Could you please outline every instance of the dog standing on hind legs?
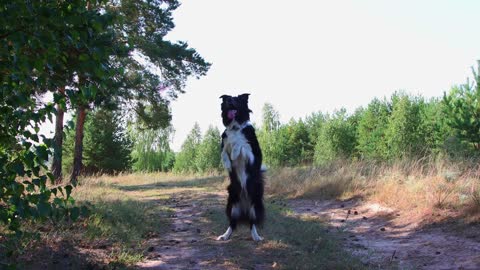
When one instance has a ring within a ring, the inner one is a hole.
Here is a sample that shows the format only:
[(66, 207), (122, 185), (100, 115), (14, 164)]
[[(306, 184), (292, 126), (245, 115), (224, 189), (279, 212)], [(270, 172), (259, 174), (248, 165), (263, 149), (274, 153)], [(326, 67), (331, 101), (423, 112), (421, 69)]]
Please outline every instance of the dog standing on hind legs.
[(248, 100), (249, 94), (243, 94), (236, 97), (225, 95), (221, 96), (222, 102), (221, 106), (223, 123), (226, 129), (222, 135), (221, 150), (221, 158), (224, 166), (229, 173), (230, 183), (228, 187), (228, 199), (226, 209), (226, 214), (229, 220), (229, 226), (226, 232), (218, 237), (217, 240), (229, 240), (238, 223), (245, 222), (249, 223), (253, 241), (260, 241), (264, 239), (257, 233), (257, 226), (262, 224), (265, 214), (263, 202), (264, 186), (262, 162), (262, 153), (253, 127), (250, 121), (250, 115), (251, 111), (248, 107)]

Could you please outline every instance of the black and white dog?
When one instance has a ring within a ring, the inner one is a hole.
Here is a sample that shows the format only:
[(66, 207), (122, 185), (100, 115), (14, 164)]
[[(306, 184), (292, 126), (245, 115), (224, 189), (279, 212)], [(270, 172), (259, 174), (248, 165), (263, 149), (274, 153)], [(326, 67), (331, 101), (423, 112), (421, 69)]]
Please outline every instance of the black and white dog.
[(222, 140), (221, 145), (222, 151), (221, 156), (224, 167), (229, 171), (230, 183), (228, 187), (228, 200), (226, 210), (226, 214), (229, 220), (230, 225), (225, 233), (217, 238), (217, 240), (228, 240), (239, 222), (249, 222), (251, 231), (251, 235), (254, 241), (260, 241), (264, 239), (258, 235), (256, 225), (262, 224), (265, 214), (263, 202), (264, 186), (263, 173), (265, 169), (262, 166), (262, 153), (253, 127), (249, 120), (251, 111), (248, 107), (248, 98), (249, 94), (243, 94), (236, 97), (225, 95), (219, 97), (223, 100), (221, 106), (223, 123), (226, 129), (222, 135)]

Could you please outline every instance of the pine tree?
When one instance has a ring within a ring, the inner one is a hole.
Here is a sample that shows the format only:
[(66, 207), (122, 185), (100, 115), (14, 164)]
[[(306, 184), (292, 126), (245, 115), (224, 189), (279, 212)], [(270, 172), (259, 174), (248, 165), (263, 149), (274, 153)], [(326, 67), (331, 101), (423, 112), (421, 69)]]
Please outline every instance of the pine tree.
[(469, 81), (462, 85), (453, 87), (448, 94), (444, 93), (443, 103), (447, 106), (445, 111), (448, 116), (447, 124), (454, 129), (458, 138), (462, 141), (471, 145), (476, 150), (477, 154), (480, 150), (480, 73), (480, 59), (478, 62), (478, 72), (476, 72), (472, 69), (475, 81), (472, 85)]

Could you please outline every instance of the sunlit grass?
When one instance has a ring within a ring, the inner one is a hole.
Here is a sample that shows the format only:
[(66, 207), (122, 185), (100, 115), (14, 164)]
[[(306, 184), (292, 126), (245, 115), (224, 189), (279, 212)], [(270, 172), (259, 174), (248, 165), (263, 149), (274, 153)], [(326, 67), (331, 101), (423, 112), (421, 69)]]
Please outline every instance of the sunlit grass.
[(285, 196), (291, 198), (346, 199), (354, 197), (360, 197), (366, 200), (374, 201), (397, 209), (406, 211), (427, 212), (433, 209), (451, 209), (457, 211), (464, 211), (474, 209), (480, 210), (479, 204), (480, 178), (479, 168), (468, 164), (454, 163), (450, 164), (443, 161), (405, 161), (392, 164), (379, 164), (345, 161), (340, 161), (327, 166), (319, 167), (285, 168), (270, 170), (267, 183), (270, 194)]

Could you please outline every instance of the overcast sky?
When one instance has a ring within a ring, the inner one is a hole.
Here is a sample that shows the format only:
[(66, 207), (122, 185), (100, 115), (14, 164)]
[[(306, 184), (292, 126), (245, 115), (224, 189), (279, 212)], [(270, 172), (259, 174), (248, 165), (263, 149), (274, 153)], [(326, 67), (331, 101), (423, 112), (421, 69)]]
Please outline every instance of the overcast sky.
[(172, 103), (173, 125), (176, 131), (173, 146), (177, 151), (196, 120), (204, 132), (210, 124), (223, 129), (220, 117), (220, 95), (250, 93), (250, 105), (253, 111), (252, 120), (258, 124), (261, 120), (261, 108), (265, 102), (271, 103), (280, 113), (282, 121), (303, 117), (315, 111), (329, 112), (344, 107), (351, 111), (360, 106), (365, 106), (375, 97), (389, 96), (396, 90), (402, 90), (427, 97), (439, 97), (453, 85), (465, 82), (480, 55), (479, 15), (480, 1), (472, 0), (362, 0), (308, 1), (256, 0), (231, 1), (221, 0), (183, 0), (181, 6), (174, 14), (175, 28), (168, 37), (173, 40), (185, 40), (213, 65), (207, 75), (199, 80), (192, 79), (187, 83), (186, 93)]

